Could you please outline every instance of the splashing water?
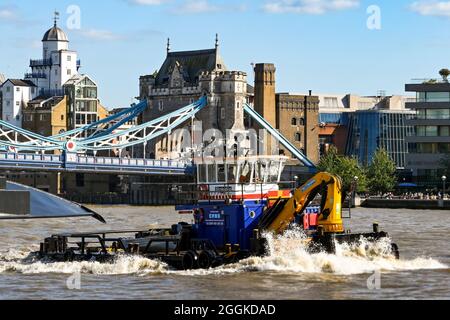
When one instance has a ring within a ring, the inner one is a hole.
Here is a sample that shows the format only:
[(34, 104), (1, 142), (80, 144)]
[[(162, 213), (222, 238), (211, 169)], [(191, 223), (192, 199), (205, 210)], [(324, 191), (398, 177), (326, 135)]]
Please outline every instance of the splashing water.
[(221, 274), (253, 271), (287, 273), (304, 273), (327, 274), (346, 275), (370, 273), (376, 270), (385, 271), (400, 271), (426, 269), (444, 269), (449, 267), (434, 259), (421, 257), (410, 260), (397, 260), (391, 253), (391, 240), (387, 238), (374, 242), (361, 238), (359, 242), (352, 244), (336, 244), (336, 254), (330, 254), (325, 252), (313, 253), (309, 252), (306, 243), (307, 238), (303, 231), (295, 228), (287, 231), (282, 236), (276, 236), (269, 234), (264, 235), (268, 241), (268, 255), (264, 257), (251, 257), (234, 264), (222, 266), (214, 269), (204, 270), (195, 270), (183, 271), (183, 273), (191, 275)]
[(0, 273), (9, 272), (13, 272), (27, 274), (52, 273), (70, 274), (78, 272), (90, 274), (103, 275), (137, 274), (136, 275), (164, 273), (168, 268), (166, 264), (157, 260), (152, 260), (139, 256), (119, 255), (112, 263), (102, 263), (95, 261), (53, 262), (47, 262), (34, 258), (24, 251), (10, 250), (4, 254), (0, 254)]
[(77, 272), (100, 275), (134, 274), (138, 275), (173, 274), (193, 276), (203, 275), (226, 274), (256, 271), (262, 272), (293, 273), (307, 273), (347, 275), (369, 273), (376, 270), (387, 271), (395, 271), (429, 269), (444, 269), (449, 267), (434, 259), (421, 257), (410, 260), (396, 260), (390, 251), (391, 247), (391, 239), (384, 238), (374, 243), (362, 238), (359, 242), (352, 244), (336, 244), (336, 254), (329, 254), (325, 252), (311, 253), (307, 250), (305, 233), (298, 229), (287, 230), (281, 237), (266, 233), (269, 254), (264, 257), (251, 257), (237, 263), (206, 270), (175, 271), (170, 269), (166, 263), (141, 257), (121, 255), (111, 263), (101, 263), (94, 261), (70, 262), (45, 262), (29, 256), (29, 251), (11, 250), (0, 254), (0, 273), (13, 272), (27, 274), (50, 273), (73, 273)]

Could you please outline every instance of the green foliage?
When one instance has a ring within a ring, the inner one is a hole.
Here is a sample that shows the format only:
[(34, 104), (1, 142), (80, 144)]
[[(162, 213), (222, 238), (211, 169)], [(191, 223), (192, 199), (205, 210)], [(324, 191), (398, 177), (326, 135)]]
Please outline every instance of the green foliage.
[(442, 68), (439, 72), (439, 74), (444, 78), (442, 79), (446, 82), (448, 82), (448, 76), (450, 76), (450, 70), (445, 68), (443, 70)]
[(392, 191), (395, 187), (397, 181), (396, 172), (396, 167), (395, 163), (389, 156), (385, 149), (378, 149), (375, 153), (371, 165), (368, 167), (367, 174), (369, 189), (371, 193), (384, 193)]
[(339, 155), (337, 149), (333, 146), (329, 149), (328, 153), (321, 158), (318, 165), (318, 170), (323, 172), (327, 172), (338, 176), (342, 179), (343, 187), (343, 193), (348, 193), (351, 189), (351, 187), (355, 180), (355, 177), (358, 177), (357, 184), (357, 192), (365, 192), (367, 185), (366, 176), (363, 168), (359, 164), (356, 158)]

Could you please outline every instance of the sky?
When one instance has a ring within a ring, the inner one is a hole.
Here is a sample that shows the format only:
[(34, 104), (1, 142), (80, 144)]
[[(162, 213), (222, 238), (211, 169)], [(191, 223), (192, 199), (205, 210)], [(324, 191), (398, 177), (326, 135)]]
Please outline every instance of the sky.
[(275, 63), (277, 70), (277, 92), (305, 93), (311, 90), (315, 93), (350, 93), (362, 95), (375, 95), (381, 89), (388, 94), (405, 94), (403, 85), (412, 79), (437, 78), (440, 68), (450, 68), (450, 1), (418, 0), (224, 0), (72, 0), (20, 1), (0, 0), (0, 72), (8, 78), (21, 78), (28, 70), (29, 59), (41, 59), (42, 36), (53, 24), (54, 10), (60, 12), (59, 26), (65, 30), (70, 40), (70, 49), (77, 51), (82, 63), (81, 73), (90, 75), (99, 86), (99, 98), (107, 108), (128, 106), (139, 93), (139, 76), (152, 73), (160, 67), (165, 59), (167, 38), (171, 39), (171, 51), (206, 49), (214, 47), (215, 33), (219, 34), (221, 55), (228, 69), (248, 72), (248, 82), (253, 83), (252, 63)]

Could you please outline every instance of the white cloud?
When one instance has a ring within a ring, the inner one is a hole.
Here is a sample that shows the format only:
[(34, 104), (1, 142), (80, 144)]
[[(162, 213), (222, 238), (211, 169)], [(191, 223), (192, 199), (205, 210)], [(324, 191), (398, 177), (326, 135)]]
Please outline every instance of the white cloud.
[(80, 34), (84, 37), (92, 40), (109, 41), (113, 41), (120, 40), (124, 38), (122, 35), (118, 34), (112, 32), (107, 30), (93, 29), (89, 29), (85, 30), (80, 30)]
[(204, 13), (221, 11), (221, 7), (219, 6), (214, 5), (210, 4), (207, 0), (188, 0), (181, 6), (177, 9), (178, 12), (187, 13)]
[(139, 5), (155, 6), (164, 4), (169, 2), (172, 0), (128, 0), (129, 3)]
[(246, 10), (246, 5), (233, 5), (235, 4), (230, 5), (229, 3), (225, 4), (212, 4), (207, 0), (187, 0), (183, 3), (177, 7), (172, 8), (172, 13), (181, 14), (192, 14), (209, 13), (222, 12), (237, 11), (241, 11), (241, 12)]
[(309, 14), (323, 14), (330, 11), (336, 11), (340, 10), (351, 9), (359, 6), (361, 0), (274, 0), (266, 3), (263, 7), (264, 11), (271, 13), (286, 13)]
[(15, 11), (8, 7), (0, 7), (0, 19), (3, 20), (13, 20), (17, 19), (17, 15), (16, 15)]
[(36, 21), (29, 18), (25, 15), (19, 9), (16, 5), (0, 5), (0, 24), (19, 26), (25, 28), (36, 25)]
[(108, 30), (98, 29), (91, 28), (91, 29), (74, 30), (75, 34), (76, 34), (83, 38), (88, 40), (99, 41), (108, 41), (112, 42), (117, 41), (132, 41), (130, 42), (144, 41), (147, 39), (157, 36), (161, 36), (162, 34), (160, 31), (151, 29), (143, 29), (128, 31), (121, 33), (116, 33)]
[(450, 17), (450, 1), (417, 1), (411, 4), (410, 9), (415, 12), (425, 16), (433, 16)]
[(247, 9), (245, 4), (238, 5), (230, 4), (230, 0), (222, 0), (220, 4), (215, 3), (211, 0), (124, 0), (130, 4), (145, 6), (156, 6), (168, 4), (174, 4), (169, 7), (169, 12), (176, 14), (194, 14), (209, 13), (222, 12), (239, 11), (241, 12)]

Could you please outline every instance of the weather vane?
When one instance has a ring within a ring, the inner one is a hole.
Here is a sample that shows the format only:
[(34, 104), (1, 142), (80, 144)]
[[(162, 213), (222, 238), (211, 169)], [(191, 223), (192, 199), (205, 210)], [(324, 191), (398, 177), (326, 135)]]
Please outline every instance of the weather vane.
[(54, 13), (54, 25), (56, 28), (57, 22), (59, 20), (60, 14), (59, 12), (55, 10)]

